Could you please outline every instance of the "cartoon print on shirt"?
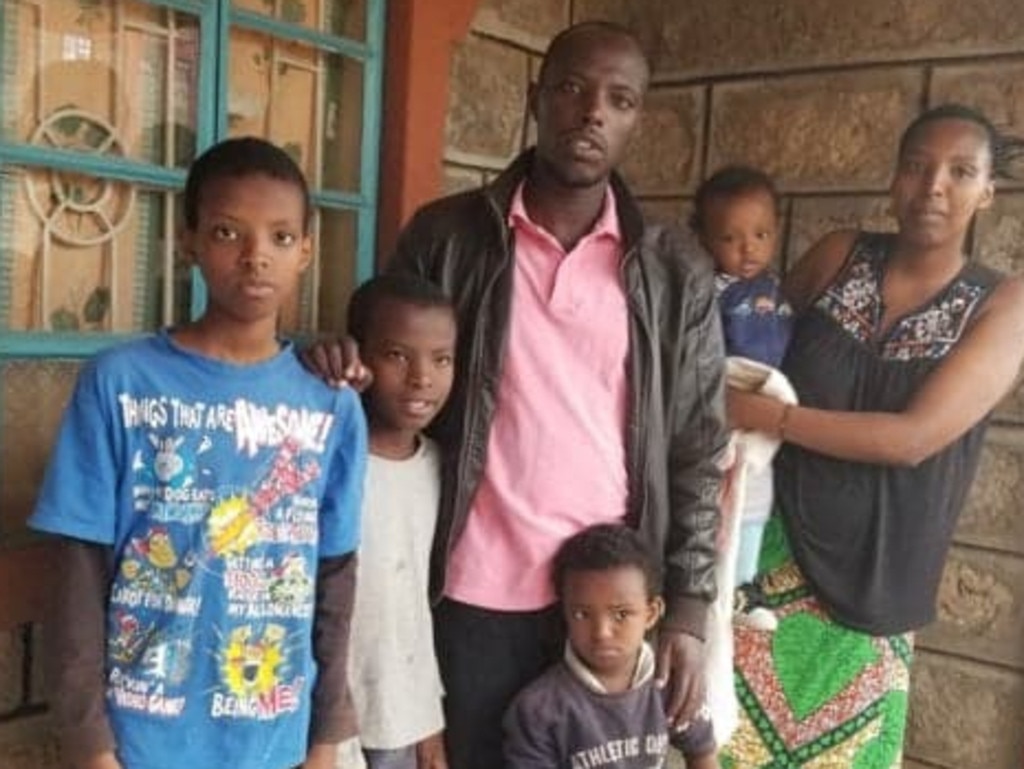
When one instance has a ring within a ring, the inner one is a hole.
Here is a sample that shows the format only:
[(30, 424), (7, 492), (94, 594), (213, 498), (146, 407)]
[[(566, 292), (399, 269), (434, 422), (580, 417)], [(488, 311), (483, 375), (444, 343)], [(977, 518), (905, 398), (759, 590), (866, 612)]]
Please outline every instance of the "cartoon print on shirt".
[(302, 675), (288, 682), (289, 667), (288, 662), (289, 655), (287, 629), (282, 624), (270, 623), (264, 626), (244, 625), (233, 628), (227, 636), (225, 646), (219, 653), (221, 683), (227, 692), (214, 691), (211, 703), (211, 715), (216, 718), (241, 718), (272, 719), (283, 713), (295, 711), (300, 707), (305, 681)]
[(774, 297), (766, 295), (763, 295), (753, 298), (753, 309), (756, 314), (769, 315), (776, 312), (777, 308), (783, 315), (789, 314), (786, 308), (778, 308)]
[(208, 542), (210, 551), (214, 557), (243, 553), (256, 543), (258, 538), (257, 517), (247, 499), (240, 496), (231, 496), (218, 503), (210, 512), (208, 523)]
[(144, 536), (132, 538), (127, 545), (125, 556), (121, 564), (120, 570), (128, 585), (135, 589), (168, 596), (173, 599), (182, 594), (191, 582), (195, 558), (190, 552), (180, 563), (175, 546), (167, 528), (163, 526), (155, 526), (146, 532)]
[(285, 629), (281, 625), (269, 624), (260, 635), (254, 636), (253, 626), (246, 625), (233, 629), (229, 635), (227, 648), (223, 649), (221, 671), (223, 682), (230, 692), (237, 696), (259, 696), (267, 694), (279, 682), (279, 669), (285, 661), (282, 647), (285, 640)]
[(125, 611), (118, 610), (113, 613), (108, 631), (108, 654), (111, 660), (115, 662), (128, 665), (133, 664), (153, 633), (153, 623), (143, 626), (135, 615)]
[[(189, 475), (185, 474), (185, 461), (177, 451), (184, 440), (184, 436), (160, 438), (150, 434), (150, 440), (156, 449), (153, 461), (153, 473), (159, 482), (167, 485), (188, 486), (192, 484), (193, 480)], [(178, 476), (183, 476), (175, 483), (171, 484)]]
[(296, 606), (304, 604), (313, 599), (313, 579), (307, 572), (304, 560), (299, 553), (291, 553), (286, 555), (281, 564), (271, 572), (268, 588), (269, 597), (272, 601)]
[(192, 648), (191, 639), (186, 636), (167, 638), (162, 637), (150, 643), (143, 657), (143, 670), (147, 678), (156, 679), (163, 681), (172, 686), (178, 686), (186, 680), (190, 667)]
[[(296, 627), (312, 618), (315, 598), (314, 564), (319, 536), (320, 500), (314, 484), (322, 475), (321, 459), (334, 418), (332, 413), (258, 404), (241, 399), (223, 403), (182, 402), (173, 398), (120, 396), (124, 427), (139, 430), (131, 455), (134, 520), (125, 538), (110, 601), (114, 617), (108, 630), (109, 646), (108, 700), (117, 708), (170, 718), (199, 702), (210, 718), (270, 720), (301, 709), (308, 680)], [(197, 619), (206, 616), (208, 604), (217, 637), (198, 640)], [(236, 484), (235, 462), (244, 469), (244, 485)], [(199, 688), (192, 682), (199, 670), (204, 685)]]
[(133, 458), (132, 467), (137, 474), (152, 481), (154, 485), (180, 489), (190, 488), (197, 484), (199, 473), (206, 474), (198, 467), (198, 457), (212, 447), (212, 440), (207, 435), (201, 438), (194, 454), (190, 452), (185, 444), (185, 436), (180, 434), (164, 435), (149, 433), (148, 439), (153, 451), (151, 455), (145, 457), (141, 449), (137, 450)]
[(209, 537), (210, 549), (215, 557), (243, 553), (261, 539), (259, 523), (265, 521), (271, 510), (282, 501), (290, 497), (319, 476), (321, 469), (315, 460), (305, 460), (300, 466), (296, 458), (299, 447), (296, 441), (288, 437), (282, 442), (266, 474), (259, 482), (249, 498), (234, 496), (223, 501), (211, 511), (209, 522)]
[(776, 314), (783, 317), (792, 315), (792, 310), (786, 302), (778, 303), (775, 297), (769, 294), (759, 294), (754, 296), (746, 297), (728, 309), (728, 314), (741, 317)]
[(200, 464), (200, 457), (214, 446), (211, 438), (205, 435), (200, 438), (193, 452), (188, 446), (185, 435), (149, 432), (147, 436), (150, 451), (138, 448), (133, 455), (132, 467), (135, 477), (133, 493), (136, 512), (146, 513), (156, 520), (164, 522), (187, 522), (201, 519), (212, 498), (210, 483), (211, 471)]
[(283, 499), (294, 494), (320, 475), (320, 467), (315, 460), (304, 460), (300, 468), (296, 459), (299, 449), (298, 442), (291, 438), (287, 438), (281, 444), (266, 477), (258, 485), (251, 501), (257, 514), (263, 515)]

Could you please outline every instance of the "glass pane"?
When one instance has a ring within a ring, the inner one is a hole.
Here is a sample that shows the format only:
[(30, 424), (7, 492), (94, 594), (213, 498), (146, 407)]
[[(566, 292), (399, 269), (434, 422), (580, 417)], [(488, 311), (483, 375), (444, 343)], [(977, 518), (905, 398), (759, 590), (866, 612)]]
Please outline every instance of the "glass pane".
[(185, 166), (195, 154), (196, 89), (199, 57), (197, 20), (187, 14), (123, 0), (0, 0), (3, 5), (2, 75), (0, 112), (3, 120), (0, 139), (81, 151), (90, 154), (125, 156), (165, 166)]
[(12, 535), (24, 532), (24, 522), (31, 512), (63, 410), (71, 391), (79, 364), (68, 361), (7, 360), (0, 363), (0, 540), (5, 546), (10, 544)]
[(290, 153), (300, 164), (313, 188), (358, 192), (360, 184), (360, 164), (362, 133), (363, 67), (359, 62), (345, 57), (325, 53), (304, 45), (241, 29), (233, 29), (231, 37), (228, 111), (229, 133), (234, 136), (255, 135), (270, 139)]
[(148, 330), (187, 317), (187, 270), (176, 264), (169, 235), (175, 231), (172, 193), (138, 188), (126, 183), (54, 169), (16, 169), (8, 169), (0, 180), (0, 331), (131, 332)]
[(366, 26), (367, 0), (235, 0), (233, 5), (238, 8), (265, 14), (286, 22), (304, 26), (333, 35), (359, 41), (365, 40)]
[(286, 330), (313, 333), (337, 334), (344, 329), (345, 310), (355, 283), (355, 270), (358, 229), (358, 215), (351, 211), (320, 209), (317, 213), (315, 250), (316, 258), (306, 276), (296, 308), (284, 314), (283, 321)]
[(344, 57), (332, 55), (326, 58), (325, 120), (323, 130), (323, 150), (321, 158), (321, 188), (350, 191), (360, 191), (363, 95), (363, 66), (358, 62)]

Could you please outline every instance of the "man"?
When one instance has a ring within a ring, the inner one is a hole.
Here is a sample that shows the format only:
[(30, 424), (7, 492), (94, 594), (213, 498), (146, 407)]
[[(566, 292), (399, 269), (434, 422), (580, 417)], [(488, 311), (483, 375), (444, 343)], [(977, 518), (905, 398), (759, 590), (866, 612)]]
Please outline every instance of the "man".
[(389, 270), (418, 273), (446, 289), (456, 306), (459, 330), (455, 383), (449, 403), (437, 421), (435, 435), (447, 453), (432, 576), (438, 654), (446, 691), (447, 746), (452, 769), (501, 767), (501, 716), (515, 693), (561, 655), (564, 640), (549, 577), (553, 554), (565, 539), (593, 523), (624, 521), (638, 529), (664, 561), (666, 610), (658, 646), (658, 679), (666, 686), (669, 721), (681, 726), (703, 702), (703, 632), (706, 608), (714, 593), (713, 550), (720, 474), (715, 461), (726, 440), (722, 405), (723, 355), (710, 270), (685, 252), (678, 232), (646, 224), (623, 181), (613, 173), (636, 126), (649, 80), (648, 64), (635, 38), (626, 29), (604, 22), (587, 22), (566, 29), (551, 42), (528, 98), (537, 126), (537, 146), (517, 158), (490, 186), (430, 203), (419, 211), (404, 230)]

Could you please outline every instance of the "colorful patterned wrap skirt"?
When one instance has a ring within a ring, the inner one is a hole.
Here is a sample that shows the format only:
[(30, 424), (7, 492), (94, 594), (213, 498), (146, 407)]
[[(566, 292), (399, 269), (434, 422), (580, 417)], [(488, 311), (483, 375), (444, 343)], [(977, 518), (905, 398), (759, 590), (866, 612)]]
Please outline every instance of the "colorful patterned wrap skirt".
[(847, 628), (832, 620), (812, 593), (791, 555), (780, 518), (773, 516), (766, 531), (760, 562), (761, 582), (769, 606), (779, 616), (778, 630), (767, 632), (737, 626), (734, 631), (736, 692), (740, 703), (740, 724), (721, 754), (722, 769), (899, 769), (906, 723), (912, 644), (911, 634), (881, 638)]

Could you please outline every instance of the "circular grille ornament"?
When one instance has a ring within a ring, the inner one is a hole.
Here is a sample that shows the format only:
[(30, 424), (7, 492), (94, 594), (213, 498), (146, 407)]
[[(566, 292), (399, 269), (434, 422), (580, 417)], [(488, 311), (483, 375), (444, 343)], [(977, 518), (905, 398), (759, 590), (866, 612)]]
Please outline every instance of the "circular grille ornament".
[[(85, 246), (101, 244), (111, 240), (126, 223), (134, 204), (135, 188), (129, 183), (96, 177), (68, 170), (49, 169), (26, 177), (26, 193), (33, 211), (53, 237), (70, 245)], [(114, 127), (102, 118), (75, 107), (65, 107), (52, 112), (38, 125), (30, 140), (32, 144), (70, 150), (92, 155), (124, 156), (124, 146)]]

